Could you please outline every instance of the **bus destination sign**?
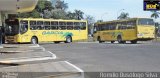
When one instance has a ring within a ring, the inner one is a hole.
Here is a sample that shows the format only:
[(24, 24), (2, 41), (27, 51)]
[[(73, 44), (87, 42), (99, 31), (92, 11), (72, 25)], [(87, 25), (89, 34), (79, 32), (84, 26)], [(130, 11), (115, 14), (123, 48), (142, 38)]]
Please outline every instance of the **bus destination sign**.
[(160, 10), (160, 0), (144, 0), (144, 10), (147, 11), (153, 11)]

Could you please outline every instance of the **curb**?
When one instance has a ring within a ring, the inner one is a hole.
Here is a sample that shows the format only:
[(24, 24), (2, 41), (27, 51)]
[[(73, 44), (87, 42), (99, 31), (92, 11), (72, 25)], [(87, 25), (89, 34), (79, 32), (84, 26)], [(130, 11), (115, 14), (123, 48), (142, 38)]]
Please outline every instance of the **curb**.
[(35, 57), (31, 58), (21, 58), (17, 59), (15, 58), (11, 58), (7, 60), (8, 59), (1, 61), (0, 62), (2, 64), (11, 64), (15, 63), (13, 64), (18, 63), (29, 62), (38, 61), (51, 60), (53, 60), (57, 58), (56, 55), (51, 52), (47, 51), (48, 52), (53, 56), (49, 57), (37, 57), (33, 58)]

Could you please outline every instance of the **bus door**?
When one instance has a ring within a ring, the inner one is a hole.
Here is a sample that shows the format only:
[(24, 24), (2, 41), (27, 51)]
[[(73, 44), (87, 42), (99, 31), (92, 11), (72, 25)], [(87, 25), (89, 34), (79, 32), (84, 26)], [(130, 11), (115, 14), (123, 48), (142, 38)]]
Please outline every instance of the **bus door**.
[(124, 25), (123, 27), (121, 24), (120, 24), (116, 25), (118, 26), (118, 31), (116, 33), (116, 38), (119, 36), (121, 36), (124, 41), (125, 38), (126, 33), (125, 35)]
[(128, 40), (131, 40), (136, 39), (136, 21), (134, 20), (130, 21), (128, 21), (127, 24), (127, 29), (126, 27), (128, 35)]
[(28, 21), (22, 21), (24, 20), (20, 21), (20, 35), (23, 35), (19, 38), (21, 39), (20, 42), (30, 42), (30, 38), (28, 30), (29, 30), (28, 25)]

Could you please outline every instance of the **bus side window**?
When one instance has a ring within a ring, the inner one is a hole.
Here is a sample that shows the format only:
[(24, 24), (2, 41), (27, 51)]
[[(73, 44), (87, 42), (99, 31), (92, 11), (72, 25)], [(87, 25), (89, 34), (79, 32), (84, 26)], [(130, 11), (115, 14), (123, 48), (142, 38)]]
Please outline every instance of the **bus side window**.
[(80, 22), (80, 26), (81, 30), (86, 30), (86, 23), (84, 22)]
[(102, 30), (102, 26), (100, 25), (98, 25), (97, 29), (98, 27), (98, 31), (101, 31)]
[(127, 28), (127, 26), (122, 26), (123, 28), (121, 29), (126, 30)]
[(105, 30), (110, 30), (110, 26), (112, 26), (110, 24), (107, 24), (103, 25), (105, 28)]
[(116, 26), (114, 25), (110, 25), (110, 30), (115, 30), (116, 28)]
[(78, 22), (74, 22), (74, 30), (80, 30), (80, 23)]
[(73, 30), (73, 22), (67, 22), (67, 30)]
[(127, 25), (127, 29), (132, 29), (132, 26), (131, 25)]
[(118, 26), (118, 30), (122, 30), (122, 26)]
[(46, 30), (50, 30), (51, 29), (50, 22), (49, 21), (45, 21), (44, 24), (45, 31)]
[(108, 26), (104, 24), (100, 24), (101, 30), (103, 31), (104, 30), (108, 30)]
[(127, 25), (128, 27), (128, 29), (135, 29), (136, 23), (136, 21), (128, 21)]
[(37, 29), (36, 22), (37, 21), (30, 21), (30, 30), (36, 30)]
[(43, 30), (44, 28), (43, 21), (37, 21), (37, 29), (39, 30)]
[(59, 30), (66, 30), (66, 22), (59, 22)]
[(56, 21), (52, 21), (51, 24), (51, 29), (53, 30), (57, 30), (58, 28), (58, 22)]

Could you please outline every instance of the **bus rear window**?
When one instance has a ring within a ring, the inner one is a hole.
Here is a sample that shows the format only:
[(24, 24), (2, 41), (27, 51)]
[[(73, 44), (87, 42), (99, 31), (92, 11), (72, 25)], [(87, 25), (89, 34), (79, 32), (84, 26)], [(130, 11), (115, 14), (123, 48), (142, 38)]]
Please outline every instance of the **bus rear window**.
[(153, 19), (139, 19), (138, 24), (141, 25), (154, 25), (154, 23)]

